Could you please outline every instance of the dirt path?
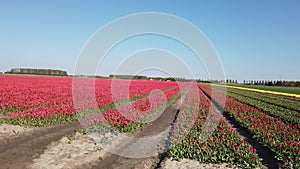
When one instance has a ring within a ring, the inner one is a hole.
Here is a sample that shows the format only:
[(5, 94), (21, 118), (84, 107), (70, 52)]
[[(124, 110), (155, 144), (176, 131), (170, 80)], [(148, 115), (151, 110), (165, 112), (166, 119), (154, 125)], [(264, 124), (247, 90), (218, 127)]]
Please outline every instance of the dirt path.
[(2, 169), (14, 168), (18, 169), (24, 168), (32, 163), (34, 158), (35, 158), (44, 152), (44, 151), (51, 142), (59, 140), (63, 137), (67, 135), (74, 135), (79, 125), (78, 121), (74, 123), (49, 127), (37, 128), (32, 129), (30, 132), (26, 132), (22, 134), (13, 136), (1, 136), (0, 143), (0, 163)]
[[(145, 158), (129, 158), (110, 153), (107, 153), (105, 157), (99, 160), (95, 165), (91, 166), (91, 168), (96, 169), (102, 168), (113, 169), (133, 169), (146, 168), (144, 169), (151, 168), (158, 168), (163, 156), (160, 154), (156, 154), (156, 156)], [(138, 131), (131, 135), (131, 137), (142, 138), (157, 135), (165, 130), (168, 134), (172, 125), (179, 108), (178, 104), (180, 100), (178, 99), (169, 104), (160, 117), (153, 121), (142, 127), (142, 129)], [(167, 148), (167, 139), (168, 135), (166, 135), (165, 141), (157, 143), (156, 147), (150, 147), (152, 148), (157, 148), (163, 151)], [(134, 146), (137, 143), (134, 141), (126, 143), (126, 144), (119, 148), (121, 149)]]

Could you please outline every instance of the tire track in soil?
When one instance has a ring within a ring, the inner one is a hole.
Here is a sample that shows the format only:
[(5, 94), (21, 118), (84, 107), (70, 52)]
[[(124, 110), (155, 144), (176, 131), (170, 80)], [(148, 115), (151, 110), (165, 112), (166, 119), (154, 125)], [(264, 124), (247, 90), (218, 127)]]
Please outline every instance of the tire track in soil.
[[(95, 164), (90, 167), (93, 169), (136, 169), (147, 168), (151, 169), (158, 168), (158, 166), (165, 156), (161, 154), (157, 154), (157, 156), (145, 158), (129, 158), (120, 156), (107, 152), (106, 156), (102, 159), (101, 159)], [(138, 131), (132, 134), (132, 137), (139, 138), (155, 135), (163, 131), (171, 130), (174, 120), (179, 110), (178, 104), (179, 106), (180, 97), (170, 103), (164, 111), (160, 117), (144, 126)], [(168, 144), (167, 141), (161, 144), (156, 146), (159, 148), (163, 148), (165, 149)], [(133, 145), (135, 143), (134, 141), (127, 144)], [(122, 147), (126, 147), (126, 145), (122, 145)]]
[(60, 140), (62, 138), (67, 135), (74, 135), (79, 126), (79, 122), (74, 122), (72, 123), (64, 124), (52, 126), (50, 127), (34, 128), (33, 131), (26, 133), (0, 141), (0, 159), (1, 169), (21, 169), (25, 168), (31, 164), (33, 160), (45, 151), (47, 147), (51, 142)]
[(220, 113), (233, 128), (238, 132), (240, 136), (248, 142), (251, 146), (257, 150), (258, 157), (259, 156), (262, 160), (262, 164), (267, 168), (273, 169), (284, 168), (282, 165), (283, 164), (274, 157), (276, 156), (275, 152), (271, 151), (268, 147), (263, 145), (255, 139), (254, 140), (254, 135), (246, 128), (238, 124), (233, 117), (230, 117), (229, 114), (228, 114), (224, 112), (224, 108), (217, 102), (213, 99), (212, 100), (211, 96), (198, 86), (201, 91), (209, 98), (213, 105), (217, 108)]

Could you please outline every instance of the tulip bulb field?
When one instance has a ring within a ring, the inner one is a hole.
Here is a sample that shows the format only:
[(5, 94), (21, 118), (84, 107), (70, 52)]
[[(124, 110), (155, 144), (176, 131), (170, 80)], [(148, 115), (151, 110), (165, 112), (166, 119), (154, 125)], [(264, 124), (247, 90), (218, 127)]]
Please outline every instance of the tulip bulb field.
[[(259, 92), (237, 88), (231, 88), (220, 85), (215, 86), (208, 84), (192, 82), (182, 82), (139, 80), (102, 79), (58, 77), (34, 76), (0, 75), (0, 121), (1, 125), (24, 127), (32, 130), (12, 136), (1, 135), (0, 145), (0, 162), (19, 167), (25, 167), (18, 163), (9, 162), (9, 158), (26, 161), (26, 166), (32, 166), (28, 162), (44, 158), (43, 154), (49, 145), (59, 141), (62, 137), (68, 136), (70, 145), (76, 139), (72, 137), (73, 128), (67, 131), (69, 126), (75, 124), (75, 130), (82, 136), (97, 132), (101, 134), (111, 130), (134, 137), (138, 133), (146, 135), (147, 127), (154, 130), (165, 125), (170, 125), (168, 139), (169, 148), (162, 154), (157, 154), (157, 159), (151, 162), (158, 168), (168, 168), (163, 165), (155, 165), (167, 159), (174, 161), (180, 161), (186, 159), (199, 162), (199, 166), (211, 164), (219, 165), (225, 163), (227, 167), (252, 168), (300, 168), (300, 98), (290, 96)], [(99, 166), (106, 166), (113, 165), (119, 158), (112, 155), (106, 158), (115, 160), (100, 160), (98, 156), (92, 165)], [(23, 153), (16, 156), (22, 148), (22, 138), (25, 145), (27, 138), (31, 148), (25, 158)], [(49, 140), (47, 132), (51, 133), (56, 129), (56, 135)], [(169, 117), (172, 121), (163, 121), (167, 119), (159, 117)], [(30, 150), (36, 154), (31, 157)], [(47, 142), (42, 142), (43, 138), (47, 138)], [(35, 150), (35, 148), (43, 149), (43, 151)], [(263, 151), (268, 149), (269, 155)], [(86, 167), (91, 164), (81, 164)]]

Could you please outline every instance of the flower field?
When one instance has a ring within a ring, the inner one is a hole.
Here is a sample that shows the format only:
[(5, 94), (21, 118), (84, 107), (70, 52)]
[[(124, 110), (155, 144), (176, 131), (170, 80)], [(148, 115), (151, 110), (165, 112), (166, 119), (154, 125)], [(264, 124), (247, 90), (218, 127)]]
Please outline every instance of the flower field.
[(91, 132), (105, 132), (113, 130), (120, 132), (134, 132), (151, 122), (156, 120), (173, 101), (182, 99), (180, 103), (176, 103), (178, 111), (175, 118), (175, 112), (172, 118), (173, 122), (169, 134), (169, 142), (170, 148), (167, 152), (168, 157), (178, 160), (185, 158), (195, 160), (204, 163), (227, 163), (243, 168), (258, 168), (262, 166), (262, 160), (257, 153), (256, 149), (250, 145), (222, 115), (206, 95), (214, 94), (213, 100), (219, 103), (225, 102), (224, 111), (230, 116), (241, 126), (247, 129), (259, 143), (266, 146), (276, 154), (276, 158), (286, 166), (290, 168), (300, 168), (300, 115), (299, 98), (264, 93), (233, 88), (228, 88), (226, 92), (222, 90), (223, 86), (216, 86), (212, 88), (208, 85), (194, 83), (138, 80), (124, 80), (77, 78), (78, 86), (74, 83), (74, 78), (31, 76), (0, 76), (0, 122), (18, 125), (37, 126), (47, 126), (70, 122), (79, 121), (81, 125), (81, 132), (85, 134)]
[[(40, 126), (48, 125), (77, 120), (76, 112), (74, 106), (72, 88), (72, 78), (66, 78), (41, 77), (27, 76), (0, 76), (0, 91), (1, 95), (0, 106), (0, 110), (1, 116), (5, 118), (9, 123), (16, 124), (22, 124)], [(125, 104), (131, 100), (138, 99), (148, 96), (152, 90), (156, 90), (165, 91), (168, 100), (174, 93), (178, 93), (179, 89), (177, 83), (172, 82), (130, 81), (129, 93), (125, 93), (120, 90), (114, 91), (114, 95), (112, 96), (111, 86), (112, 80), (95, 79), (95, 97), (97, 102), (97, 106), (89, 104), (89, 100), (85, 99), (83, 103), (76, 103), (80, 107), (79, 111), (87, 111), (97, 108), (101, 110), (105, 110), (112, 109), (115, 104), (122, 102)], [(141, 101), (135, 103), (135, 107), (143, 108), (142, 105), (146, 103)], [(126, 84), (121, 80), (113, 82), (121, 87), (121, 85)], [(81, 91), (85, 92), (86, 88), (82, 87)]]
[[(266, 102), (262, 102), (259, 104), (260, 97), (256, 96), (257, 99), (250, 99), (247, 97), (235, 94), (232, 94), (229, 88), (228, 96), (226, 96), (225, 113), (229, 114), (242, 126), (248, 129), (255, 137), (259, 141), (263, 144), (268, 146), (270, 149), (276, 153), (276, 158), (281, 161), (287, 166), (294, 168), (300, 168), (300, 137), (299, 124), (297, 118), (300, 115), (292, 114), (296, 112), (292, 110), (287, 110), (284, 112), (278, 110), (276, 104), (271, 104)], [(202, 90), (209, 94), (212, 92), (212, 88), (207, 87), (207, 85), (199, 85)], [(215, 91), (214, 98), (217, 102), (223, 100), (218, 100), (225, 94), (220, 92)], [(266, 100), (266, 96), (265, 96), (260, 100)], [(283, 98), (278, 98), (280, 99), (287, 100), (284, 96)]]
[[(294, 125), (298, 125), (298, 128), (300, 128), (300, 103), (299, 105), (300, 99), (294, 98), (280, 97), (268, 94), (263, 94), (255, 92), (241, 90), (229, 88), (225, 91), (227, 91), (227, 95), (236, 99), (239, 101), (249, 105), (260, 109), (260, 110), (265, 112), (275, 117), (281, 118), (283, 120), (287, 122), (293, 123)], [(219, 91), (221, 90), (217, 90), (221, 87), (215, 87), (216, 90)]]
[[(300, 95), (295, 93), (298, 93), (298, 90), (296, 91), (284, 89), (269, 88), (264, 86), (265, 87), (252, 87), (254, 86), (248, 87), (231, 86), (227, 86), (227, 88), (243, 90), (248, 91), (252, 91), (261, 93), (270, 94), (281, 96), (287, 96), (291, 97), (300, 98)], [(214, 86), (218, 86), (222, 87), (222, 85), (213, 84)]]

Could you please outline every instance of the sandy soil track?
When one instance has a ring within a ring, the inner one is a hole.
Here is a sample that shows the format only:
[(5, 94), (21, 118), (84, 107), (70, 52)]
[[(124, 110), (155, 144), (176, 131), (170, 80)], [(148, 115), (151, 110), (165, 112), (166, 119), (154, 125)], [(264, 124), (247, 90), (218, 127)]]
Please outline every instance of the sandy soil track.
[(28, 132), (24, 132), (18, 135), (2, 135), (0, 141), (0, 160), (1, 168), (5, 169), (8, 168), (23, 168), (30, 165), (33, 161), (33, 159), (37, 157), (44, 152), (44, 151), (51, 142), (58, 141), (63, 137), (67, 135), (71, 135), (75, 134), (76, 129), (77, 129), (79, 125), (78, 121), (73, 123), (64, 125), (59, 125), (46, 128), (36, 128), (32, 129)]
[[(156, 156), (145, 158), (128, 158), (109, 153), (107, 153), (107, 155), (102, 159), (97, 162), (97, 164), (93, 165), (92, 168), (96, 169), (100, 168), (121, 169), (125, 168), (127, 169), (150, 168), (158, 168), (159, 163), (161, 159), (160, 154), (156, 154)], [(149, 136), (154, 136), (164, 131), (165, 131), (169, 132), (179, 108), (178, 105), (179, 99), (178, 99), (174, 101), (165, 109), (165, 110), (161, 116), (160, 116), (155, 120), (151, 122), (146, 125), (140, 130), (132, 134), (131, 137), (140, 138), (146, 137)], [(166, 141), (164, 141), (159, 143), (152, 148), (155, 148), (166, 149)], [(131, 147), (136, 144), (134, 141), (126, 143), (127, 144), (122, 146), (128, 147)]]

